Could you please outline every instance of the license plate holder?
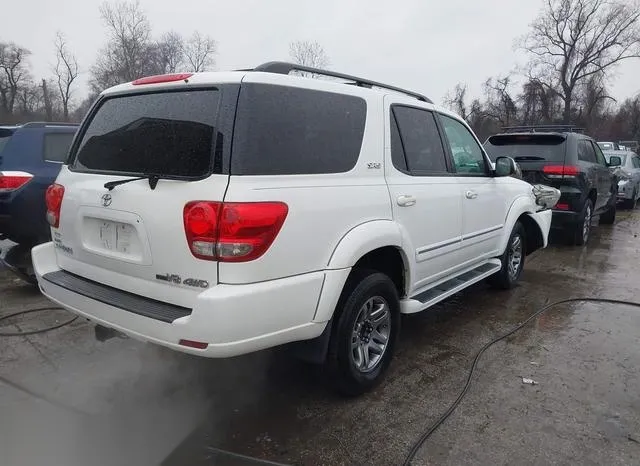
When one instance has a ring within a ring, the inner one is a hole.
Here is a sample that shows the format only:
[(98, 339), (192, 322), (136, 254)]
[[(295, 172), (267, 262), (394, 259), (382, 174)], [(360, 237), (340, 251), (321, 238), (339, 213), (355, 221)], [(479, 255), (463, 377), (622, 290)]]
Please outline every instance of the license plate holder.
[(122, 254), (131, 254), (132, 239), (136, 233), (134, 226), (124, 223), (106, 220), (103, 220), (99, 227), (99, 238), (102, 248), (107, 251), (116, 252)]

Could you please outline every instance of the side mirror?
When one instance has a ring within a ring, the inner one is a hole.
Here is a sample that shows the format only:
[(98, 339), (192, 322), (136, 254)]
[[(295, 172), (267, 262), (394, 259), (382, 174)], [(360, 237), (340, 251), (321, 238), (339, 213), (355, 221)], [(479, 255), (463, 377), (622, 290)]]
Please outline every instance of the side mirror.
[(621, 157), (617, 156), (610, 156), (609, 162), (608, 165), (610, 167), (615, 167), (620, 166), (622, 165), (622, 161)]
[(498, 177), (514, 176), (520, 178), (522, 177), (521, 171), (518, 165), (513, 158), (504, 156), (502, 156), (495, 159), (495, 175)]

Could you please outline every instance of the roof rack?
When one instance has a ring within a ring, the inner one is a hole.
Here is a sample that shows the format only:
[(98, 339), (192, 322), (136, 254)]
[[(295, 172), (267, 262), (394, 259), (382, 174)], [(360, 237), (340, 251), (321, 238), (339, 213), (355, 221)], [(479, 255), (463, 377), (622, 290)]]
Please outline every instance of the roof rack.
[(584, 132), (584, 128), (580, 128), (573, 125), (533, 125), (529, 126), (513, 126), (503, 127), (503, 132), (580, 132), (580, 133)]
[(289, 75), (292, 71), (298, 71), (312, 73), (318, 75), (333, 77), (342, 79), (353, 82), (356, 86), (361, 87), (370, 88), (375, 87), (390, 90), (410, 96), (427, 103), (434, 103), (427, 97), (418, 93), (404, 89), (370, 80), (336, 72), (309, 67), (292, 63), (275, 61), (262, 64), (253, 69), (252, 71), (272, 73)]
[(29, 122), (22, 125), (23, 128), (41, 128), (49, 126), (59, 126), (70, 127), (79, 126), (79, 124), (77, 123), (61, 122)]

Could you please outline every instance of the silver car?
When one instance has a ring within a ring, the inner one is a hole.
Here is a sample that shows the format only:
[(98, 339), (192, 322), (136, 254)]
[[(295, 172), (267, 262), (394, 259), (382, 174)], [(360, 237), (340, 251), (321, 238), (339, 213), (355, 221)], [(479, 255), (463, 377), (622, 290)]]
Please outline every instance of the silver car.
[(605, 157), (610, 167), (619, 179), (618, 184), (618, 191), (617, 200), (623, 202), (627, 208), (635, 208), (640, 194), (640, 157), (635, 153), (631, 151), (626, 151), (619, 150), (615, 151), (604, 151)]

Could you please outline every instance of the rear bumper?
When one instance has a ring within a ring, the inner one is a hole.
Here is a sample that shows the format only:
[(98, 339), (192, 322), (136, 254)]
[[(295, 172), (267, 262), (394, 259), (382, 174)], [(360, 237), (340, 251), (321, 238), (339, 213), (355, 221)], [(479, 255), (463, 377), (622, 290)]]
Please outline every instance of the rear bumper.
[[(132, 311), (100, 291), (93, 296), (88, 296), (90, 287), (76, 292), (63, 281), (50, 279), (64, 273), (57, 265), (55, 250), (52, 242), (35, 247), (32, 251), (33, 264), (40, 288), (45, 296), (67, 309), (90, 320), (128, 335), (138, 340), (151, 342), (179, 351), (212, 358), (229, 357), (247, 353), (296, 341), (311, 339), (321, 335), (327, 322), (313, 322), (321, 293), (337, 293), (341, 290), (328, 290), (322, 285), (336, 280), (326, 280), (326, 275), (333, 274), (343, 276), (345, 271), (315, 272), (273, 281), (243, 285), (218, 285), (205, 291), (198, 296), (192, 309), (183, 309), (183, 316), (175, 314), (176, 320), (152, 318)], [(180, 339), (208, 343), (207, 349), (198, 349), (179, 345)], [(115, 294), (120, 291), (110, 287)]]

